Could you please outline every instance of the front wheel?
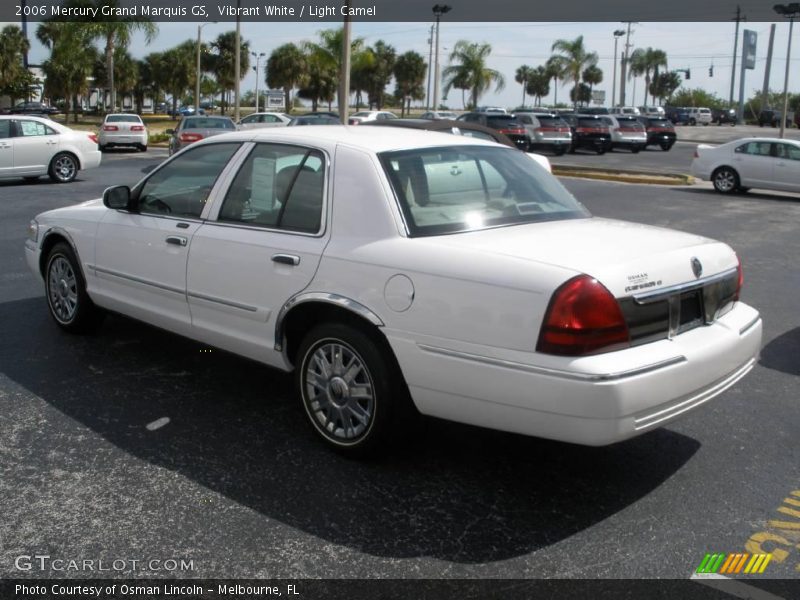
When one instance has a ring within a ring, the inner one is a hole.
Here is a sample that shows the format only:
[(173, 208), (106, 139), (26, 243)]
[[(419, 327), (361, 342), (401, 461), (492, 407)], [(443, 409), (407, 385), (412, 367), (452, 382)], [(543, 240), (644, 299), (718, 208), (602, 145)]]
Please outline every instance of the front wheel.
[(712, 175), (712, 180), (715, 190), (724, 194), (729, 194), (735, 191), (739, 186), (739, 177), (735, 170), (729, 167), (719, 167)]
[(78, 170), (78, 160), (71, 154), (64, 152), (55, 155), (52, 159), (49, 166), (48, 173), (52, 181), (59, 183), (67, 183), (71, 182), (76, 178)]
[(635, 145), (630, 148), (631, 153), (635, 154), (640, 152), (641, 148), (640, 146)]
[(50, 314), (59, 326), (68, 331), (75, 333), (83, 333), (92, 330), (99, 322), (102, 314), (93, 303), (87, 294), (85, 281), (79, 267), (79, 262), (71, 247), (63, 241), (53, 247), (48, 255), (45, 272), (46, 295)]
[(398, 367), (387, 346), (376, 339), (377, 334), (368, 334), (358, 328), (342, 323), (330, 323), (316, 326), (306, 335), (298, 351), (295, 373), (295, 381), (304, 409), (313, 428), (329, 447), (350, 456), (370, 456), (382, 451), (405, 424), (412, 412), (411, 401)]
[(694, 119), (690, 119), (689, 124), (691, 126), (696, 126), (696, 120)]
[(601, 155), (605, 154), (606, 150), (604, 147), (598, 147), (596, 150), (596, 154)]
[(663, 143), (659, 145), (661, 146), (662, 151), (669, 151), (671, 148), (671, 144), (667, 143)]

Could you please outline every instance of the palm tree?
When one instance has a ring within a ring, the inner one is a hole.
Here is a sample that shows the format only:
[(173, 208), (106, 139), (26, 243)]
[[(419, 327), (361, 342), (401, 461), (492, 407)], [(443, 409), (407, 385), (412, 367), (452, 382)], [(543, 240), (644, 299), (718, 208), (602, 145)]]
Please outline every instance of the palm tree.
[(505, 80), (500, 72), (486, 67), (486, 60), (491, 52), (491, 46), (487, 43), (471, 43), (465, 40), (459, 40), (455, 45), (449, 57), (450, 64), (444, 69), (443, 74), (445, 81), (444, 93), (446, 94), (453, 88), (469, 89), (471, 94), (471, 103), (473, 107), (477, 106), (480, 96), (494, 84), (496, 92), (502, 90), (505, 85)]
[(516, 82), (522, 85), (522, 106), (524, 109), (525, 101), (525, 97), (527, 93), (527, 85), (531, 78), (533, 74), (533, 70), (530, 66), (526, 65), (522, 65), (516, 69), (515, 78)]
[[(335, 72), (337, 79), (341, 79), (341, 59), (344, 34), (343, 28), (323, 30), (319, 32), (320, 39), (319, 43), (306, 42), (303, 47), (309, 57), (313, 57), (320, 69)], [(352, 64), (357, 64), (360, 59), (359, 54), (363, 52), (364, 38), (353, 38), (351, 42), (351, 58)], [(341, 93), (337, 91), (337, 99), (340, 110), (347, 102), (347, 98), (338, 97)]]
[(564, 69), (564, 61), (562, 57), (558, 56), (551, 56), (546, 62), (544, 67), (548, 75), (548, 84), (550, 79), (554, 80), (554, 105), (558, 104), (557, 98), (558, 82), (561, 77), (561, 74)]
[[(115, 48), (127, 48), (134, 33), (140, 31), (145, 34), (146, 44), (152, 42), (158, 31), (157, 25), (148, 19), (112, 16), (113, 10), (107, 16), (103, 16), (103, 20), (86, 24), (92, 33), (92, 37), (101, 38), (105, 43), (104, 51), (106, 64), (106, 71), (109, 75), (110, 105), (111, 111), (116, 109), (116, 86), (114, 78), (115, 72), (114, 68)], [(112, 9), (119, 8), (119, 0), (91, 0), (89, 4), (101, 11), (104, 6)], [(71, 0), (66, 4), (86, 6), (86, 0)]]
[(544, 66), (541, 65), (532, 71), (526, 86), (526, 93), (535, 97), (535, 104), (541, 106), (541, 99), (549, 94), (550, 90), (550, 81), (552, 78), (550, 71)]
[(312, 111), (316, 111), (320, 100), (330, 104), (336, 95), (338, 88), (339, 71), (334, 67), (318, 53), (306, 54), (307, 76), (303, 86), (298, 90), (297, 95), (312, 102)]
[(158, 63), (161, 72), (159, 76), (165, 90), (170, 93), (172, 97), (173, 118), (174, 120), (178, 101), (182, 99), (192, 80), (195, 68), (196, 44), (195, 40), (187, 40), (181, 44), (162, 53)]
[(583, 71), (582, 76), (583, 82), (589, 86), (590, 97), (594, 86), (600, 84), (603, 80), (603, 71), (595, 65), (591, 65)]
[(371, 66), (367, 72), (367, 85), (366, 89), (368, 94), (370, 107), (375, 105), (378, 110), (382, 110), (385, 100), (385, 89), (392, 77), (397, 57), (396, 52), (393, 46), (387, 44), (379, 39), (371, 49), (371, 53), (373, 58)]
[[(235, 87), (235, 42), (236, 36), (235, 31), (228, 31), (219, 35), (210, 45), (216, 52), (208, 57), (210, 69), (214, 74), (216, 79), (226, 94)], [(250, 69), (250, 49), (248, 41), (240, 41), (240, 78), (244, 78)], [(225, 115), (226, 103), (222, 102), (222, 113)], [(190, 68), (191, 73), (195, 71)]]
[(8, 95), (13, 103), (17, 97), (26, 95), (28, 86), (32, 81), (32, 75), (24, 68), (23, 61), (24, 53), (28, 51), (30, 47), (29, 41), (23, 34), (21, 29), (15, 25), (8, 25), (0, 31), (0, 95)]
[(554, 56), (558, 59), (554, 64), (558, 67), (562, 80), (572, 81), (576, 90), (573, 96), (573, 108), (577, 108), (577, 99), (579, 95), (577, 88), (581, 80), (582, 72), (588, 67), (597, 63), (598, 59), (598, 55), (594, 52), (588, 52), (584, 45), (584, 39), (582, 35), (573, 40), (560, 39), (553, 43), (551, 51), (560, 53)]
[(307, 60), (301, 49), (293, 43), (287, 43), (275, 49), (270, 55), (267, 62), (267, 72), (266, 83), (271, 88), (283, 88), (284, 92), (285, 109), (287, 113), (291, 112), (291, 91), (305, 80), (307, 73)]
[(647, 96), (651, 82), (651, 71), (654, 75), (653, 80), (657, 79), (659, 74), (659, 67), (667, 67), (667, 55), (663, 50), (655, 49), (649, 47), (645, 49), (640, 48), (635, 50), (631, 55), (629, 77), (645, 75), (645, 104), (647, 104)]
[(412, 99), (420, 99), (424, 98), (424, 82), (427, 70), (426, 62), (423, 56), (414, 51), (408, 51), (397, 58), (394, 68), (394, 74), (396, 82), (396, 88), (395, 95), (401, 99), (401, 116), (405, 116), (406, 106), (410, 109), (410, 104)]

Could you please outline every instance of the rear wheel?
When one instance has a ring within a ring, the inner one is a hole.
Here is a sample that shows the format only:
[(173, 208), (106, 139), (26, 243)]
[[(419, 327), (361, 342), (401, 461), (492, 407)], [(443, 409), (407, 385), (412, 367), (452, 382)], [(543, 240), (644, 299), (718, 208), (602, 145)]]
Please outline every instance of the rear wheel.
[(144, 152), (146, 152), (148, 147), (147, 146), (146, 144), (142, 144), (138, 146), (139, 151)]
[(694, 126), (697, 124), (695, 119), (690, 119), (689, 124), (689, 125)]
[(564, 147), (556, 147), (554, 151), (556, 156), (562, 156), (566, 153), (567, 149)]
[(712, 182), (716, 191), (725, 194), (729, 194), (735, 191), (739, 186), (739, 177), (735, 170), (729, 167), (725, 166), (717, 168), (712, 175)]
[(359, 328), (343, 323), (329, 323), (316, 326), (305, 337), (298, 351), (295, 373), (295, 382), (307, 416), (314, 430), (330, 448), (351, 456), (369, 456), (381, 452), (399, 434), (406, 433), (414, 413), (412, 404), (398, 367), (389, 349), (373, 334), (369, 334)]
[(640, 146), (636, 145), (635, 145), (631, 147), (631, 152), (635, 154), (638, 153), (639, 153), (642, 148)]
[(105, 145), (98, 145), (98, 149), (101, 153), (107, 151), (107, 146)]
[(102, 314), (87, 295), (85, 281), (79, 267), (79, 262), (71, 247), (63, 242), (59, 242), (53, 247), (48, 255), (45, 272), (46, 295), (50, 314), (59, 326), (68, 331), (75, 333), (81, 333), (91, 331), (100, 321)]
[(604, 147), (598, 147), (596, 150), (597, 155), (601, 155), (605, 154), (606, 150)]
[(48, 173), (52, 181), (59, 183), (68, 183), (74, 180), (78, 171), (78, 162), (74, 155), (64, 152), (55, 155), (52, 159), (49, 166)]

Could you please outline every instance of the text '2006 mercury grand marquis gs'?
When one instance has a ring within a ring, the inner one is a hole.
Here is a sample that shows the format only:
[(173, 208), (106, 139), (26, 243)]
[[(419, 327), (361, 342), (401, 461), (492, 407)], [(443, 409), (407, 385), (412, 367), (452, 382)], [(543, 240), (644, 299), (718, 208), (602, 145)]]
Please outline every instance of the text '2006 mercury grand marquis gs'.
[(593, 217), (558, 181), (523, 152), (477, 139), (409, 130), (332, 126), (234, 132), (193, 144), (158, 167), (133, 188), (109, 187), (101, 199), (43, 213), (32, 220), (25, 251), (30, 268), (44, 280), (49, 310), (58, 325), (74, 332), (90, 328), (107, 309), (296, 374), (297, 395), (315, 432), (332, 447), (353, 454), (369, 454), (404, 430), (407, 421), (418, 413), (496, 429), (590, 445), (610, 444), (655, 428), (699, 406), (732, 386), (753, 368), (760, 349), (762, 326), (758, 312), (739, 300), (743, 274), (736, 254), (725, 244), (687, 233)]

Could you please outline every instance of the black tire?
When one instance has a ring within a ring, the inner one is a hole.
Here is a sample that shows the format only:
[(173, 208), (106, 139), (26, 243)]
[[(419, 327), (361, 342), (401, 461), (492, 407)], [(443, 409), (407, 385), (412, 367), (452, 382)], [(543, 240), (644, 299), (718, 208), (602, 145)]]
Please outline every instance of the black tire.
[(71, 247), (63, 242), (56, 243), (48, 254), (44, 274), (47, 301), (50, 314), (60, 327), (72, 333), (86, 333), (94, 330), (102, 319), (103, 313), (94, 304), (86, 291), (86, 284), (79, 266), (79, 262)]
[(556, 156), (563, 156), (567, 151), (568, 150), (564, 147), (557, 147), (554, 151)]
[(665, 143), (661, 143), (660, 146), (662, 151), (668, 151), (671, 149), (672, 145), (673, 144)]
[(576, 148), (571, 146), (568, 151), (571, 154), (575, 154), (576, 150)]
[(105, 145), (98, 145), (98, 150), (102, 153), (106, 152), (107, 150), (107, 146)]
[(141, 152), (147, 152), (148, 146), (146, 145), (139, 145), (137, 149)]
[(725, 194), (730, 194), (736, 191), (739, 187), (739, 177), (737, 172), (731, 167), (724, 166), (716, 169), (712, 174), (711, 180), (716, 191)]
[(606, 153), (606, 149), (602, 147), (600, 147), (595, 150), (597, 155), (602, 155)]
[(639, 153), (642, 148), (639, 146), (634, 145), (634, 146), (631, 147), (630, 152), (634, 154)]
[(697, 124), (695, 119), (690, 119), (689, 124), (691, 126), (696, 126), (696, 124)]
[[(398, 439), (401, 430), (413, 425), (414, 408), (398, 366), (387, 344), (374, 334), (348, 324), (334, 322), (317, 325), (305, 337), (299, 347), (295, 364), (295, 383), (299, 397), (312, 428), (328, 447), (351, 457), (377, 456)], [(355, 388), (370, 389), (372, 395), (365, 394), (356, 400), (351, 394)], [(331, 360), (324, 366), (328, 356)], [(361, 367), (352, 373), (356, 366)]]
[(744, 194), (748, 192), (752, 188), (748, 187), (744, 187), (740, 186), (737, 188), (737, 192), (740, 193)]
[(56, 183), (70, 183), (76, 178), (79, 168), (78, 160), (75, 156), (67, 152), (60, 152), (51, 159), (48, 170), (48, 174), (52, 181)]

